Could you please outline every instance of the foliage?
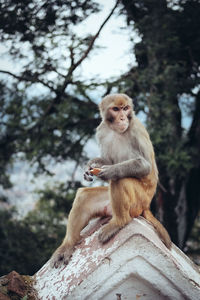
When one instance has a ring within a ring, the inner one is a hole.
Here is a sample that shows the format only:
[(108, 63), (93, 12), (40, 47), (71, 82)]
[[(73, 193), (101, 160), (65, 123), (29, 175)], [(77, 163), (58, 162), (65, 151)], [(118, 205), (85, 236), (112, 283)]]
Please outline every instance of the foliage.
[(69, 183), (66, 185), (61, 184), (52, 189), (48, 188), (44, 191), (39, 191), (40, 197), (35, 209), (28, 214), (23, 220), (16, 219), (13, 211), (6, 210), (0, 211), (0, 238), (1, 240), (0, 255), (1, 266), (0, 271), (0, 276), (8, 273), (14, 269), (21, 274), (27, 274), (31, 275), (38, 271), (51, 256), (52, 254), (61, 242), (65, 234), (66, 220), (67, 213), (71, 208), (72, 199), (74, 198), (74, 190), (81, 185), (77, 181), (76, 184)]
[(30, 228), (26, 226), (21, 222), (13, 219), (11, 213), (6, 211), (1, 211), (0, 214), (1, 218), (0, 219), (1, 224), (0, 228), (1, 244), (0, 252), (1, 268), (0, 272), (2, 276), (3, 275), (13, 270), (13, 269), (24, 274), (36, 271), (38, 268), (38, 263), (40, 260), (44, 263), (44, 257), (42, 257), (42, 253), (40, 251), (41, 247), (43, 247), (43, 243), (50, 242), (46, 239), (42, 238), (42, 232), (40, 236), (41, 245), (39, 245), (37, 238), (35, 234), (31, 232)]
[(116, 5), (100, 27), (95, 36), (90, 34), (82, 37), (75, 33), (75, 29), (92, 13), (98, 12), (98, 6), (95, 2), (82, 0), (68, 1), (59, 0), (55, 1), (39, 0), (16, 1), (0, 1), (0, 25), (1, 41), (5, 49), (5, 57), (12, 62), (12, 71), (0, 69), (0, 102), (1, 106), (0, 119), (1, 130), (0, 135), (0, 184), (9, 187), (9, 180), (8, 167), (12, 162), (15, 153), (24, 153), (26, 159), (33, 163), (37, 162), (39, 172), (49, 172), (48, 165), (52, 160), (61, 161), (68, 159), (79, 163), (85, 160), (84, 146), (88, 140), (94, 133), (94, 129), (99, 122), (96, 103), (89, 96), (89, 92), (98, 84), (82, 77), (80, 67), (93, 48), (95, 42), (104, 26), (114, 12)]
[[(99, 122), (99, 117), (96, 102), (88, 95), (99, 85), (93, 80), (85, 79), (81, 73), (80, 67), (83, 61), (87, 59), (102, 29), (115, 10), (117, 3), (94, 35), (79, 36), (76, 32), (76, 28), (91, 14), (99, 11), (98, 5), (93, 1), (77, 0), (73, 1), (63, 0), (49, 1), (45, 0), (7, 1), (2, 0), (0, 4), (0, 40), (5, 50), (5, 54), (1, 57), (11, 61), (11, 67), (6, 70), (0, 70), (0, 162), (0, 185), (6, 188), (10, 188), (9, 173), (16, 156), (28, 161), (37, 166), (36, 174), (45, 173), (51, 174), (50, 170), (53, 162), (75, 161), (77, 166), (87, 158), (84, 152), (84, 146), (94, 133), (95, 128)], [(60, 244), (65, 232), (66, 214), (70, 209), (75, 189), (81, 185), (75, 181), (57, 185), (52, 188), (48, 187), (38, 193), (39, 200), (36, 208), (23, 220), (18, 220), (11, 211), (0, 211), (0, 229), (1, 247), (0, 252), (1, 268), (0, 273), (4, 274), (14, 269), (22, 274), (32, 274), (38, 270), (52, 254), (56, 247)]]
[[(200, 21), (199, 17), (200, 9), (200, 1), (192, 0), (171, 2), (164, 0), (157, 2), (153, 0), (143, 1), (132, 1), (122, 0), (129, 24), (137, 31), (141, 39), (134, 47), (137, 65), (131, 69), (129, 73), (122, 77), (121, 88), (136, 99), (137, 111), (142, 111), (146, 116), (146, 121), (155, 149), (159, 170), (161, 186), (157, 200), (157, 210), (162, 212), (163, 220), (171, 234), (173, 241), (182, 248), (191, 229), (199, 207), (200, 192), (188, 194), (188, 190), (196, 189), (196, 182), (200, 179), (199, 175), (200, 163), (199, 157), (200, 143), (199, 135), (200, 125), (200, 107), (199, 72), (200, 58), (198, 54), (200, 50), (200, 42), (199, 31)], [(191, 126), (183, 127), (184, 118), (191, 121)], [(196, 173), (197, 178), (193, 182), (189, 179)], [(192, 219), (188, 216), (192, 214)], [(184, 224), (182, 228), (178, 227)]]
[(198, 217), (197, 217), (194, 225), (189, 238), (186, 245), (186, 250), (185, 248), (187, 255), (189, 255), (193, 259), (196, 264), (200, 265), (200, 239), (199, 235), (200, 225), (200, 217), (198, 214)]
[(2, 37), (3, 40), (9, 39), (8, 36), (11, 35), (23, 41), (32, 42), (32, 47), (38, 38), (38, 31), (42, 37), (49, 33), (52, 34), (63, 33), (63, 25), (67, 33), (70, 30), (72, 25), (75, 25), (84, 20), (88, 15), (97, 11), (97, 6), (94, 2), (90, 1), (77, 0), (73, 2), (69, 1), (56, 0), (54, 1), (47, 1), (29, 0), (23, 1), (1, 0), (0, 27), (3, 31), (4, 35)]

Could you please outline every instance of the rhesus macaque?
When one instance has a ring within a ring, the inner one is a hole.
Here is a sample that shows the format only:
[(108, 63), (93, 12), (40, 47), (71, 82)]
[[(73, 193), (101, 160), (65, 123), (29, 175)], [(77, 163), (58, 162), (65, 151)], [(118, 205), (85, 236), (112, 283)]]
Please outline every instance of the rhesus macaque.
[(57, 267), (60, 262), (68, 263), (75, 246), (80, 239), (80, 232), (88, 223), (90, 219), (99, 216), (113, 216), (107, 225), (103, 226), (98, 237), (101, 243), (105, 243), (111, 239), (116, 233), (134, 218), (141, 215), (153, 224), (164, 244), (169, 248), (171, 247), (171, 240), (166, 230), (161, 224), (152, 214), (150, 210), (150, 204), (155, 193), (158, 180), (158, 172), (155, 160), (153, 147), (148, 134), (145, 128), (137, 118), (134, 113), (132, 100), (126, 94), (113, 94), (105, 97), (99, 105), (102, 121), (97, 129), (96, 136), (100, 146), (101, 153), (101, 157), (90, 160), (87, 165), (87, 169), (84, 175), (85, 180), (91, 181), (92, 175), (92, 169), (97, 168), (101, 169), (97, 176), (101, 179), (109, 182), (109, 187), (80, 188), (77, 193), (72, 209), (69, 215), (67, 227), (67, 232), (62, 244), (54, 253), (51, 260), (51, 265)]

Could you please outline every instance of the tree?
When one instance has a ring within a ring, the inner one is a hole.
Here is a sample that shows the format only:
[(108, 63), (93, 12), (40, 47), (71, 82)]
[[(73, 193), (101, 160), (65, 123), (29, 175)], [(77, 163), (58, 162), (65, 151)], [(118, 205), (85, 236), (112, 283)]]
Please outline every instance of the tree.
[[(9, 179), (9, 168), (13, 161), (19, 156), (37, 166), (37, 175), (41, 172), (50, 174), (49, 165), (53, 162), (75, 161), (76, 166), (85, 160), (84, 146), (94, 133), (95, 128), (99, 122), (99, 118), (95, 102), (89, 94), (100, 83), (83, 78), (79, 69), (83, 61), (88, 58), (101, 31), (117, 7), (118, 0), (110, 13), (94, 35), (78, 36), (75, 32), (76, 27), (80, 24), (91, 14), (99, 11), (98, 5), (91, 0), (77, 0), (73, 1), (59, 0), (52, 1), (46, 0), (27, 0), (23, 1), (4, 0), (0, 1), (0, 40), (5, 48), (5, 57), (11, 59), (13, 68), (9, 70), (0, 70), (0, 176), (0, 185), (8, 189), (11, 185)], [(23, 274), (33, 274), (47, 261), (64, 236), (65, 227), (62, 222), (71, 207), (74, 191), (80, 186), (80, 182), (69, 182), (41, 191), (36, 209), (23, 220), (18, 220), (11, 210), (0, 211), (0, 232), (1, 242), (0, 257), (2, 263), (0, 273), (4, 274), (9, 272), (13, 269)]]
[(27, 274), (32, 275), (42, 267), (51, 256), (56, 246), (58, 246), (61, 242), (65, 232), (65, 226), (60, 222), (54, 223), (50, 217), (52, 217), (52, 213), (49, 215), (43, 211), (43, 215), (44, 219), (38, 217), (38, 211), (34, 211), (23, 220), (15, 220), (11, 211), (0, 211), (0, 215), (1, 219), (0, 224), (0, 235), (1, 239), (0, 256), (1, 263), (0, 272), (0, 276), (4, 275), (14, 270), (22, 274)]
[(55, 1), (40, 1), (36, 0), (18, 1), (0, 1), (0, 24), (1, 40), (6, 48), (6, 52), (16, 64), (14, 71), (0, 70), (1, 78), (0, 89), (1, 93), (0, 100), (1, 107), (0, 118), (1, 129), (0, 138), (0, 184), (9, 187), (9, 179), (6, 170), (16, 154), (23, 153), (26, 159), (32, 162), (37, 162), (39, 172), (49, 172), (47, 160), (63, 161), (67, 159), (74, 160), (79, 163), (85, 159), (84, 146), (93, 133), (98, 123), (97, 107), (95, 103), (89, 96), (88, 91), (96, 86), (96, 83), (86, 82), (77, 69), (87, 57), (93, 48), (95, 42), (104, 26), (115, 10), (117, 3), (94, 36), (90, 35), (81, 38), (75, 34), (74, 27), (84, 21), (90, 14), (98, 11), (98, 6), (95, 2), (82, 0), (70, 1), (59, 0)]
[[(199, 157), (200, 145), (200, 104), (199, 73), (200, 59), (199, 55), (200, 47), (200, 39), (199, 35), (200, 21), (199, 17), (200, 9), (200, 1), (192, 0), (171, 2), (164, 0), (132, 1), (122, 0), (123, 10), (127, 15), (128, 22), (138, 33), (141, 39), (133, 48), (136, 56), (137, 66), (133, 67), (124, 77), (121, 88), (135, 98), (137, 111), (143, 111), (146, 115), (147, 125), (156, 151), (160, 177), (160, 185), (156, 199), (156, 209), (157, 213), (169, 231), (173, 241), (183, 249), (191, 230), (199, 208), (200, 196), (198, 185), (200, 181), (200, 161)], [(184, 114), (187, 121), (192, 120), (189, 128), (183, 128), (183, 122)]]
[(75, 190), (80, 186), (80, 182), (77, 182), (75, 186), (71, 181), (67, 184), (58, 184), (50, 187), (46, 187), (46, 189), (38, 192), (38, 201), (36, 207), (28, 213), (24, 219), (20, 220), (16, 218), (16, 212), (12, 210), (0, 210), (0, 237), (1, 241), (0, 254), (1, 267), (0, 268), (0, 276), (15, 270), (21, 274), (27, 274), (32, 275), (37, 271), (48, 261), (55, 250), (61, 243), (66, 230), (66, 218), (67, 214), (71, 208), (72, 201), (75, 195)]

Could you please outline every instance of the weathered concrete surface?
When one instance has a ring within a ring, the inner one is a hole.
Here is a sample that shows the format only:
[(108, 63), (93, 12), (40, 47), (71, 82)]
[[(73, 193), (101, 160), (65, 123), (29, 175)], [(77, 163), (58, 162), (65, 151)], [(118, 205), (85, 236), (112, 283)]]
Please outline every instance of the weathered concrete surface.
[(200, 274), (192, 262), (174, 244), (170, 252), (160, 240), (151, 225), (141, 217), (135, 219), (127, 226), (120, 231), (113, 239), (103, 246), (99, 244), (97, 237), (101, 226), (101, 221), (97, 220), (90, 226), (89, 232), (85, 231), (85, 237), (80, 245), (78, 245), (74, 253), (70, 262), (67, 266), (63, 265), (57, 269), (52, 269), (48, 262), (36, 273), (34, 287), (38, 293), (39, 299), (57, 300), (58, 299), (69, 299), (78, 300), (89, 299), (93, 300), (102, 299), (106, 300), (115, 299), (145, 299), (149, 300), (162, 299), (171, 299), (176, 300), (189, 299), (200, 300)]

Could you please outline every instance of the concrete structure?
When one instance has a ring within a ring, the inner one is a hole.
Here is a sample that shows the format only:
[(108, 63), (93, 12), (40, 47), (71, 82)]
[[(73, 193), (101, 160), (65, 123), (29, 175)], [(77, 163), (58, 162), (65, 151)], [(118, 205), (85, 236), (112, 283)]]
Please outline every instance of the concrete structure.
[(118, 233), (113, 239), (103, 246), (99, 244), (97, 237), (102, 224), (102, 220), (95, 220), (83, 232), (84, 237), (81, 243), (77, 247), (68, 266), (62, 265), (57, 269), (52, 269), (48, 262), (35, 274), (35, 289), (37, 290), (39, 299), (58, 300), (62, 299), (85, 300), (83, 299), (97, 300), (144, 299), (150, 300), (161, 299), (171, 299), (176, 300), (191, 299), (196, 300), (200, 299), (200, 275), (194, 264), (174, 245), (170, 251), (164, 246), (151, 226), (144, 218), (140, 217), (135, 219)]

